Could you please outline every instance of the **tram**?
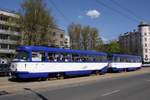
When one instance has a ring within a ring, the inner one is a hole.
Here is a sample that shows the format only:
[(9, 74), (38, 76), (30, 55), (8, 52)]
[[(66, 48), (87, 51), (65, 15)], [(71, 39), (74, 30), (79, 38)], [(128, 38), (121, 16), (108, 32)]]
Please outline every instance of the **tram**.
[(106, 73), (107, 71), (108, 66), (107, 53), (101, 52), (92, 51), (86, 50), (87, 51), (81, 50), (76, 50), (57, 48), (53, 48), (41, 46), (21, 46), (16, 50), (17, 52), (15, 59), (12, 62), (10, 67), (11, 73), (10, 71), (10, 76), (13, 78), (47, 78), (56, 76), (57, 77), (62, 76), (66, 76), (66, 75), (70, 76), (79, 75), (88, 75), (94, 73)]
[(141, 58), (140, 56), (131, 55), (121, 54), (111, 54), (108, 56), (109, 62), (109, 71), (114, 72), (129, 71), (133, 71), (141, 68), (142, 67), (142, 63)]

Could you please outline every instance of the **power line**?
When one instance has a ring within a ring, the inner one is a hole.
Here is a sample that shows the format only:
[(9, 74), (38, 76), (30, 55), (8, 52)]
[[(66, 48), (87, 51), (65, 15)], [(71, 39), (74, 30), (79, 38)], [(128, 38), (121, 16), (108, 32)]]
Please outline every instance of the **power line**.
[(142, 19), (142, 18), (136, 15), (133, 11), (128, 8), (127, 8), (124, 6), (120, 4), (116, 1), (114, 0), (110, 0), (112, 3), (116, 5), (122, 9), (126, 11), (130, 14), (132, 15), (137, 19), (141, 21)]
[(95, 0), (97, 3), (113, 11), (117, 13), (130, 20), (138, 22), (140, 22), (136, 19), (132, 18), (132, 17), (127, 15), (116, 9), (110, 6), (109, 6), (102, 2), (102, 0)]
[(57, 6), (53, 0), (49, 0), (51, 3), (60, 14), (66, 22), (70, 23), (70, 21), (64, 14)]

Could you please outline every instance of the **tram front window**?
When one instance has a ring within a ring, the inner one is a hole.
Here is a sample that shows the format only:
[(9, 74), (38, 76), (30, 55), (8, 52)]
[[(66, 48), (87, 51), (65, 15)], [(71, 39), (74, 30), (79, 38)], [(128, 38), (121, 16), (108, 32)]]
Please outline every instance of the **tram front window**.
[(29, 56), (28, 57), (28, 53), (23, 51), (19, 51), (18, 53), (17, 51), (17, 54), (14, 60), (17, 61), (15, 60), (23, 61), (27, 61)]

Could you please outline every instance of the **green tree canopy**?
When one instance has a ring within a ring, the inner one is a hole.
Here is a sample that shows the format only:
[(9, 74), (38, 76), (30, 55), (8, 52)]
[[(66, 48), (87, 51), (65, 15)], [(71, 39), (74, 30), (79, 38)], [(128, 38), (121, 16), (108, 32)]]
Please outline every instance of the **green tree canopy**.
[(46, 6), (44, 2), (44, 0), (25, 0), (21, 6), (20, 20), (19, 22), (21, 26), (21, 31), (23, 32), (21, 38), (22, 36), (22, 43), (26, 45), (48, 45), (51, 39), (50, 36), (50, 28), (52, 28), (56, 27), (56, 25), (54, 19), (49, 10)]
[(119, 41), (113, 40), (111, 41), (107, 44), (104, 46), (104, 51), (108, 53), (120, 53), (121, 51), (120, 46), (118, 42)]

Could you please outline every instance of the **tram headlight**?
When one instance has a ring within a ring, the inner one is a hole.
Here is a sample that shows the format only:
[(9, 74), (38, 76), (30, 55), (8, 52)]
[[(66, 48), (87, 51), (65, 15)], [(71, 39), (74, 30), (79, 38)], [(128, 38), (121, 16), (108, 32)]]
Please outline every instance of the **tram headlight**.
[(11, 64), (10, 69), (12, 71), (17, 71), (17, 64)]

